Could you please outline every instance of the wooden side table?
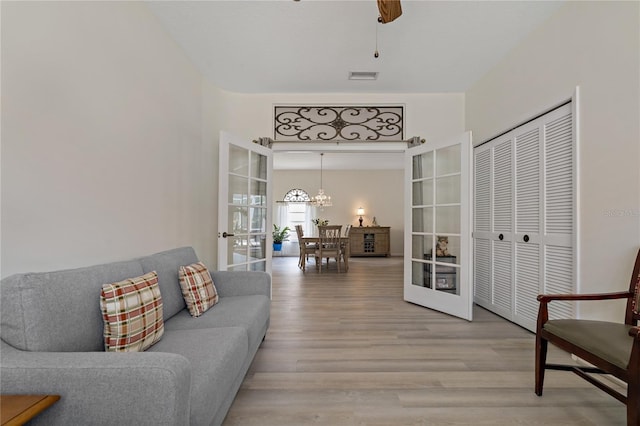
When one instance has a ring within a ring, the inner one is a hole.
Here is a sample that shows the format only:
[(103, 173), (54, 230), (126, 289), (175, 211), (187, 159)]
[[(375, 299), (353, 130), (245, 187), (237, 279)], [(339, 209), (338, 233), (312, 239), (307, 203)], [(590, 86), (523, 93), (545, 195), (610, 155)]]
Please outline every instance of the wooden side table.
[(22, 425), (27, 422), (52, 405), (60, 399), (60, 395), (0, 395), (0, 418), (2, 426), (6, 426)]
[(390, 256), (390, 227), (384, 227), (376, 226), (368, 227), (351, 227), (349, 234), (350, 244), (350, 252), (351, 256)]

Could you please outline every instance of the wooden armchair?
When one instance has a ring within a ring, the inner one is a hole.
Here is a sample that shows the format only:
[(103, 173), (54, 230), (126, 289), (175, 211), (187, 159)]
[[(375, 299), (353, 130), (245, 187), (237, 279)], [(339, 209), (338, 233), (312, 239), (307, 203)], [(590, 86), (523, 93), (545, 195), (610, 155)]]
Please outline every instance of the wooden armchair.
[[(627, 426), (640, 426), (640, 339), (640, 329), (637, 325), (640, 317), (640, 249), (635, 262), (628, 291), (602, 294), (565, 295), (539, 295), (537, 299), (540, 303), (537, 322), (535, 374), (535, 394), (542, 396), (545, 369), (571, 371), (627, 405)], [(627, 299), (624, 324), (599, 321), (565, 319), (549, 320), (548, 304), (553, 301), (590, 301), (591, 300)], [(546, 364), (547, 346), (549, 342), (569, 353), (574, 354), (594, 367), (552, 364)], [(593, 374), (610, 374), (627, 383), (627, 392), (626, 396), (593, 376)]]

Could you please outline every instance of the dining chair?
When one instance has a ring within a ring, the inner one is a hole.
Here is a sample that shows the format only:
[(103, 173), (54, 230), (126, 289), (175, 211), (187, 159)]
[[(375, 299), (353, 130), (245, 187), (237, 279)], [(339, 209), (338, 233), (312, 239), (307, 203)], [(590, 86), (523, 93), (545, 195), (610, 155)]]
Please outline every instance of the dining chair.
[(304, 242), (303, 238), (304, 236), (302, 225), (295, 225), (295, 227), (298, 239), (300, 253), (298, 266), (305, 272), (306, 270), (306, 262), (310, 254), (315, 254), (315, 252), (317, 245), (313, 243)]
[(348, 224), (345, 228), (344, 237), (347, 239), (342, 241), (342, 257), (343, 263), (345, 267), (345, 273), (349, 269), (347, 256), (349, 252), (348, 247), (350, 244), (349, 236), (352, 225)]
[(319, 234), (319, 241), (318, 246), (315, 251), (316, 269), (322, 274), (322, 259), (327, 258), (327, 270), (329, 267), (329, 258), (335, 258), (337, 264), (338, 272), (340, 272), (340, 262), (343, 252), (341, 244), (341, 237), (342, 225), (329, 225), (325, 226), (318, 226)]

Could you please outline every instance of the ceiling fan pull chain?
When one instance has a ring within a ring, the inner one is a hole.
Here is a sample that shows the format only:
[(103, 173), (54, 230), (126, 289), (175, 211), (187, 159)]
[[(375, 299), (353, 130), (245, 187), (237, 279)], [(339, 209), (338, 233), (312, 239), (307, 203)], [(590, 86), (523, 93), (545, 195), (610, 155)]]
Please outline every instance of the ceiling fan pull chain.
[(382, 18), (379, 16), (376, 23), (375, 30), (375, 47), (374, 58), (378, 58), (379, 57), (378, 46), (378, 23), (380, 23), (382, 22)]

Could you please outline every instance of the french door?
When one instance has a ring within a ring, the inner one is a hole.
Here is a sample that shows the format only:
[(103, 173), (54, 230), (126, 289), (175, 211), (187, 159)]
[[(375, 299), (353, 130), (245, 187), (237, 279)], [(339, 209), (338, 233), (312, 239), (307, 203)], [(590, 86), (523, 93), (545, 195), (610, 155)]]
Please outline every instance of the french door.
[(471, 134), (468, 132), (450, 140), (426, 144), (405, 150), (405, 225), (404, 300), (468, 320), (472, 320), (473, 287), (471, 281), (471, 213), (470, 170)]
[(271, 272), (272, 244), (271, 226), (272, 220), (272, 187), (273, 157), (271, 149), (241, 138), (226, 132), (221, 132), (219, 146), (219, 183), (218, 206), (218, 270), (240, 271), (253, 270)]

